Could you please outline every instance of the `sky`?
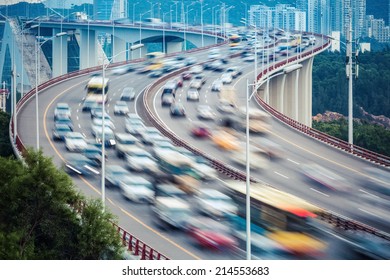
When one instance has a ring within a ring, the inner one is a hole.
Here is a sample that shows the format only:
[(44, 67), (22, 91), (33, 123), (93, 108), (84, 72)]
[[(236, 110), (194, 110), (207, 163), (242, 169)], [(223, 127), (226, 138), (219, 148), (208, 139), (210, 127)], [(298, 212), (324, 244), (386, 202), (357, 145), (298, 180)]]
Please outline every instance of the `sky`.
[(36, 3), (41, 2), (41, 0), (22, 0), (24, 1), (18, 0), (0, 0), (0, 5), (10, 5), (15, 4), (19, 2), (23, 2)]

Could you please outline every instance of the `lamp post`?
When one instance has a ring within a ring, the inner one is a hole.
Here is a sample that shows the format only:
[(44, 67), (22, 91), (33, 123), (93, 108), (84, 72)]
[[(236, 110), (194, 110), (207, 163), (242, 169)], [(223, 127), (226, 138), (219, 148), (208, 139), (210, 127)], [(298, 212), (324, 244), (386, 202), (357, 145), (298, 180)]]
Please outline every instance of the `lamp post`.
[(133, 9), (132, 13), (133, 15), (132, 17), (133, 21), (133, 25), (135, 22), (135, 6), (139, 4), (139, 2), (135, 2), (137, 3), (133, 3)]
[(163, 24), (163, 46), (162, 50), (163, 48), (163, 52), (164, 54), (166, 53), (165, 38), (165, 23), (164, 18), (165, 20), (165, 15), (172, 12), (172, 10), (169, 11), (165, 13), (163, 13), (163, 18), (162, 16)]
[[(249, 84), (248, 80), (247, 78), (246, 93), (246, 233), (247, 237), (246, 244), (246, 254), (247, 260), (251, 260), (251, 225), (250, 194), (250, 145), (249, 136), (250, 138), (249, 127), (249, 103), (252, 97), (256, 94), (258, 89), (266, 82), (275, 77), (281, 75), (285, 75), (303, 67), (299, 64), (294, 65), (285, 67), (282, 72), (277, 73), (274, 75), (268, 77), (262, 81), (258, 84), (256, 79), (254, 84)], [(253, 92), (249, 96), (249, 86), (253, 86), (254, 88)]]
[(38, 92), (38, 88), (40, 72), (40, 60), (38, 54), (39, 51), (42, 46), (47, 42), (57, 37), (61, 37), (68, 34), (65, 32), (61, 32), (47, 39), (40, 43), (36, 40), (35, 45), (35, 58), (36, 66), (35, 85), (35, 89), (36, 109), (36, 134), (37, 146), (37, 150), (39, 150), (39, 105)]
[(186, 38), (186, 31), (188, 27), (188, 13), (194, 10), (192, 9), (188, 10), (188, 7), (192, 5), (193, 4), (191, 4), (187, 6), (187, 13), (186, 11), (184, 16), (185, 16), (184, 32), (184, 51), (188, 50), (187, 49)]
[(204, 39), (203, 24), (203, 7), (208, 5), (209, 4), (203, 5), (203, 1), (205, 0), (199, 0), (201, 7), (201, 33), (202, 47), (204, 47)]
[[(148, 11), (142, 14), (140, 14), (139, 29), (139, 43), (142, 44), (142, 27), (141, 29), (142, 25), (142, 17), (146, 14), (150, 12)], [(140, 48), (140, 59), (142, 56), (142, 48)]]
[[(102, 67), (102, 85), (103, 83), (102, 92), (102, 132), (101, 130), (102, 138), (101, 140), (102, 144), (102, 165), (101, 180), (102, 198), (103, 212), (105, 209), (105, 97), (105, 85), (104, 87), (105, 81), (105, 71), (107, 67), (108, 67), (115, 57), (123, 53), (128, 51), (129, 50), (125, 50), (118, 53), (114, 56), (105, 64), (103, 60)], [(133, 46), (129, 49), (132, 51), (143, 46), (142, 44), (138, 44)]]
[(248, 21), (248, 13), (247, 15), (248, 12), (247, 7), (247, 3), (246, 3), (242, 1), (241, 0), (241, 4), (245, 5), (245, 22), (246, 22), (245, 26), (247, 27)]

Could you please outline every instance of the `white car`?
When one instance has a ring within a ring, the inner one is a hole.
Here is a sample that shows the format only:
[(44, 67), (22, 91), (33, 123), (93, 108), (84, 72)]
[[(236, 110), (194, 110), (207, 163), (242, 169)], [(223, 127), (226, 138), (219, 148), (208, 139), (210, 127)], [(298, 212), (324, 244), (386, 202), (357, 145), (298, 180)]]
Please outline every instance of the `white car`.
[(54, 111), (54, 120), (55, 120), (60, 116), (67, 116), (65, 117), (71, 118), (71, 110), (68, 104), (66, 103), (57, 103), (56, 107)]
[(233, 78), (231, 74), (229, 73), (224, 73), (223, 75), (222, 73), (221, 80), (223, 84), (231, 84), (233, 80)]
[(156, 161), (150, 153), (141, 148), (134, 148), (126, 154), (125, 159), (126, 157), (126, 162), (129, 169), (139, 172), (157, 172), (158, 170), (158, 166)]
[(229, 67), (226, 71), (226, 72), (231, 74), (233, 78), (235, 78), (240, 75), (242, 74), (242, 70), (241, 70), (237, 67), (233, 66), (235, 67)]
[(152, 183), (140, 176), (131, 175), (127, 175), (120, 178), (119, 186), (121, 190), (123, 196), (128, 199), (135, 202), (143, 202), (152, 203), (154, 200), (154, 192)]
[[(101, 123), (99, 124), (92, 124), (91, 131), (92, 134), (95, 138), (97, 135), (101, 135), (102, 131), (102, 125)], [(105, 131), (109, 131), (111, 132), (113, 131), (108, 124), (105, 124)]]
[(114, 114), (117, 115), (125, 115), (129, 113), (130, 111), (128, 106), (126, 102), (124, 101), (117, 101), (114, 106)]
[(200, 189), (196, 196), (196, 200), (197, 208), (200, 212), (213, 217), (221, 217), (238, 214), (238, 209), (232, 198), (225, 194), (217, 190), (209, 188)]
[(203, 66), (199, 65), (195, 65), (193, 66), (188, 70), (193, 74), (199, 74), (203, 72)]
[(216, 118), (216, 114), (212, 108), (208, 105), (199, 105), (197, 108), (197, 117), (200, 119), (209, 120), (213, 120)]
[(221, 91), (221, 89), (223, 85), (222, 81), (220, 80), (222, 79), (218, 79), (214, 81), (213, 82), (211, 88), (212, 91), (217, 91), (217, 92)]
[(198, 101), (199, 101), (199, 91), (195, 88), (190, 87), (187, 92), (187, 100)]
[[(105, 114), (104, 119), (104, 125), (105, 127), (109, 127), (110, 129), (114, 130), (115, 128), (114, 124), (109, 115)], [(95, 125), (102, 126), (103, 124), (103, 116), (101, 115), (102, 116), (97, 116), (93, 118), (92, 123), (93, 127)]]
[(84, 150), (87, 146), (88, 145), (84, 137), (81, 133), (77, 132), (68, 132), (70, 133), (66, 134), (64, 141), (65, 141), (65, 145), (67, 150), (73, 152), (79, 152)]
[(120, 98), (123, 101), (130, 101), (134, 99), (135, 99), (135, 93), (134, 88), (130, 87), (127, 87), (123, 88)]
[(135, 149), (137, 149), (142, 145), (138, 139), (133, 135), (126, 133), (116, 133), (115, 136), (116, 145), (115, 147), (117, 154), (118, 157), (122, 157), (126, 154)]

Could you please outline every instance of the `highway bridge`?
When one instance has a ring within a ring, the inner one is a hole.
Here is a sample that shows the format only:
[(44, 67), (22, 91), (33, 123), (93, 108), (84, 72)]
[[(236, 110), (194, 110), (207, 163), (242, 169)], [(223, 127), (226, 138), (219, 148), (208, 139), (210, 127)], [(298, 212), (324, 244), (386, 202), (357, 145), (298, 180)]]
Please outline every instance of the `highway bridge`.
[[(279, 161), (270, 161), (269, 166), (263, 173), (252, 172), (252, 181), (260, 181), (304, 198), (326, 210), (322, 218), (329, 223), (347, 229), (366, 231), (386, 239), (390, 237), (384, 232), (389, 232), (387, 220), (388, 214), (381, 209), (372, 210), (372, 206), (366, 207), (357, 194), (363, 190), (360, 183), (368, 178), (363, 172), (364, 168), (381, 165), (388, 166), (388, 159), (356, 147), (351, 148), (311, 129), (295, 120), (277, 112), (260, 98), (252, 101), (251, 106), (266, 109), (275, 116), (272, 121), (272, 127), (267, 136), (274, 142), (283, 146), (286, 153), (285, 158)], [(182, 69), (155, 80), (149, 76), (132, 73), (120, 76), (111, 75), (110, 99), (106, 107), (111, 116), (114, 104), (123, 88), (131, 83), (138, 94), (131, 108), (131, 112), (137, 113), (148, 123), (157, 127), (177, 143), (207, 157), (216, 169), (222, 172), (221, 181), (228, 176), (241, 180), (245, 179), (245, 173), (242, 168), (231, 163), (229, 155), (218, 150), (211, 141), (200, 141), (191, 137), (188, 130), (189, 122), (196, 119), (196, 107), (190, 103), (186, 103), (184, 96), (187, 85), (177, 93), (186, 105), (187, 118), (182, 120), (172, 119), (167, 110), (161, 107), (159, 101), (160, 88), (166, 81), (186, 69)], [(121, 227), (141, 239), (149, 246), (171, 259), (239, 259), (244, 257), (237, 252), (230, 254), (216, 254), (191, 246), (187, 236), (182, 233), (161, 232), (153, 223), (149, 206), (128, 203), (117, 191), (108, 189), (107, 204), (119, 218)], [(60, 166), (67, 151), (62, 143), (56, 143), (51, 140), (51, 130), (53, 126), (53, 113), (56, 102), (66, 102), (72, 106), (74, 114), (76, 130), (90, 136), (90, 117), (81, 110), (84, 88), (92, 72), (101, 72), (101, 67), (95, 67), (57, 77), (39, 86), (40, 136), (40, 144), (46, 155), (53, 157), (54, 162)], [(345, 195), (326, 192), (308, 183), (300, 174), (300, 166), (313, 162), (336, 172), (347, 180), (353, 188), (352, 192)], [(25, 146), (36, 146), (35, 124), (30, 121), (35, 118), (34, 91), (30, 91), (18, 104), (18, 130), (15, 149), (19, 153)], [(329, 42), (324, 41), (303, 53), (289, 57), (283, 57), (269, 65), (260, 64), (258, 79), (264, 79), (264, 76), (282, 71), (288, 64), (305, 63), (304, 60), (312, 60), (307, 66), (310, 69), (314, 55), (326, 48)], [(233, 83), (239, 93), (238, 99), (241, 104), (245, 104), (246, 80), (254, 81), (253, 63), (248, 63), (233, 55), (228, 63), (242, 66), (244, 74)], [(74, 177), (74, 182), (86, 195), (95, 197), (100, 195), (100, 182), (98, 178), (88, 179), (81, 177)], [(212, 81), (219, 77), (221, 73), (207, 72), (208, 79), (201, 93), (200, 104), (215, 104), (217, 100), (216, 94), (211, 92), (210, 88)], [(201, 63), (207, 60), (206, 49), (190, 53)], [(118, 130), (124, 130), (124, 118), (113, 116)], [(113, 151), (108, 151), (110, 165), (123, 162), (115, 156)], [(229, 53), (229, 48), (222, 44), (219, 48), (222, 53)], [(327, 258), (343, 258), (335, 252)], [(280, 83), (286, 83), (287, 77), (278, 77)], [(251, 141), (255, 144), (259, 136), (251, 136)], [(288, 83), (299, 80), (293, 72), (293, 77)], [(357, 152), (361, 153), (359, 158), (353, 154)], [(311, 74), (305, 75), (311, 82)], [(271, 85), (277, 87), (278, 83)]]

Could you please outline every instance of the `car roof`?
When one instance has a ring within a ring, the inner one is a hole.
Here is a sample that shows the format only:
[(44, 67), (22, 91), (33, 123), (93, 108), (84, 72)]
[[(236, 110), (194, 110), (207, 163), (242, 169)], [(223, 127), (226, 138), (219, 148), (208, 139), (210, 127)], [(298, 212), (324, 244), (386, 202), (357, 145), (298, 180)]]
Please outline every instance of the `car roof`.
[(131, 174), (133, 175), (125, 175), (121, 180), (121, 181), (126, 182), (134, 183), (139, 184), (151, 184), (151, 182), (143, 177), (142, 176), (138, 176)]

